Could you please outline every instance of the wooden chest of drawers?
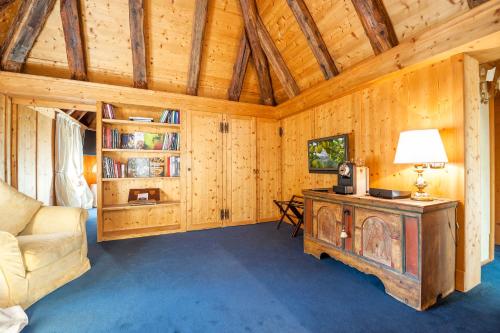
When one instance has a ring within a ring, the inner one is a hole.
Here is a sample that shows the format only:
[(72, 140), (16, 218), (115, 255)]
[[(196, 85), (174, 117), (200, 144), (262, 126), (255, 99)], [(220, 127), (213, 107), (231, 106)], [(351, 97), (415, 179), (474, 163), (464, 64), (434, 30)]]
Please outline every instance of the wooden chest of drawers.
[(305, 190), (305, 218), (304, 251), (318, 258), (326, 254), (348, 265), (366, 273), (376, 275), (383, 283), (387, 293), (404, 303), (418, 310), (423, 310), (435, 304), (438, 299), (446, 296), (455, 290), (456, 201), (441, 199), (429, 202), (420, 202), (407, 199), (389, 200), (363, 196), (352, 196), (338, 195), (326, 190)]

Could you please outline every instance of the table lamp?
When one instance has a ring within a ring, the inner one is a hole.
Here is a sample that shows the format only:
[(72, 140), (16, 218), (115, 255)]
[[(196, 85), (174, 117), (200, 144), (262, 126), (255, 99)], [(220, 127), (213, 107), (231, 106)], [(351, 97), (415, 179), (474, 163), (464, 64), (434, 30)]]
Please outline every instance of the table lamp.
[(423, 177), (424, 169), (429, 166), (432, 168), (442, 168), (448, 160), (438, 129), (427, 129), (425, 130), (418, 130), (404, 131), (400, 133), (398, 144), (394, 161), (395, 164), (413, 164), (417, 173), (417, 179), (415, 183), (418, 191), (413, 193), (411, 197), (413, 200), (426, 201), (432, 201), (433, 199), (431, 195), (424, 191), (427, 184)]

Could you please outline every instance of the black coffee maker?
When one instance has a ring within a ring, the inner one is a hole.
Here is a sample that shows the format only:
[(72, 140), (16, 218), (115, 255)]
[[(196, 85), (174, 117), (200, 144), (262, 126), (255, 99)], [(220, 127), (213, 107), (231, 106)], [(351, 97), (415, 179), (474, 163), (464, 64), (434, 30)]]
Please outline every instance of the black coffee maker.
[(333, 186), (333, 191), (338, 194), (354, 194), (355, 190), (356, 182), (355, 176), (357, 171), (355, 170), (356, 166), (354, 163), (348, 162), (344, 162), (339, 165), (338, 176), (338, 180), (337, 185)]

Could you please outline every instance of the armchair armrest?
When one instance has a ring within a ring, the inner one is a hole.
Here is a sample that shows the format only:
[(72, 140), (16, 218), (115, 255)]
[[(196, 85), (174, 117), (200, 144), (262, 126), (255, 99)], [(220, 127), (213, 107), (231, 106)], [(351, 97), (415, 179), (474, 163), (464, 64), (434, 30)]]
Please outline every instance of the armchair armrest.
[(35, 215), (32, 220), (23, 231), (21, 234), (25, 235), (54, 233), (63, 232), (69, 232), (80, 233), (85, 230), (85, 225), (88, 214), (86, 210), (78, 208), (63, 207), (43, 206)]
[(27, 285), (24, 281), (26, 274), (23, 258), (16, 238), (8, 232), (0, 231), (0, 307), (5, 307), (9, 305), (14, 304), (13, 299), (17, 299), (19, 296), (17, 290), (27, 288)]

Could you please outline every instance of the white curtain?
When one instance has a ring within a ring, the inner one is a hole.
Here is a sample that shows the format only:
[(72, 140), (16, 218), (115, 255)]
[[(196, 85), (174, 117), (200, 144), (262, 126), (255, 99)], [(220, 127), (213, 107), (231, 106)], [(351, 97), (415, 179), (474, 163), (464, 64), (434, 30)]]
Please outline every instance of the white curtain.
[(55, 187), (57, 203), (59, 206), (78, 207), (86, 209), (92, 208), (93, 198), (92, 193), (83, 176), (83, 147), (82, 136), (79, 124), (72, 120), (69, 116), (57, 113), (56, 122), (56, 168)]

